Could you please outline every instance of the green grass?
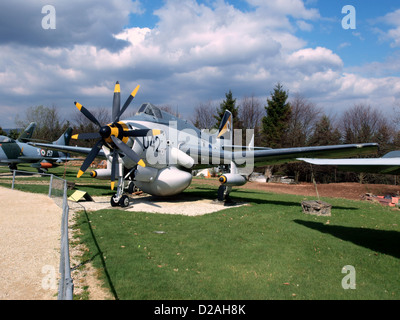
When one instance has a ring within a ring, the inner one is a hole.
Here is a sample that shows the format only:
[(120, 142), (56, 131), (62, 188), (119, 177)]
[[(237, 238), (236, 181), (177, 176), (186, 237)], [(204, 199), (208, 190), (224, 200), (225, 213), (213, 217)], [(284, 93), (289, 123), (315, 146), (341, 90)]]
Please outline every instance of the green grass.
[[(130, 212), (119, 209), (82, 213), (76, 225), (83, 233), (81, 240), (91, 248), (84, 260), (95, 256), (94, 263), (102, 272), (104, 281), (118, 299), (278, 299), (400, 299), (400, 280), (398, 276), (400, 264), (399, 233), (400, 215), (399, 211), (371, 203), (338, 199), (324, 199), (333, 205), (332, 217), (319, 217), (302, 214), (300, 203), (304, 196), (281, 195), (249, 190), (241, 190), (231, 194), (235, 200), (249, 202), (249, 206), (229, 209), (215, 213), (197, 217)], [(344, 275), (341, 271), (345, 265), (353, 265), (356, 271), (356, 290), (344, 290), (341, 285)], [(196, 195), (214, 200), (216, 194), (216, 187), (202, 185), (188, 190), (182, 195)], [(165, 231), (160, 234), (154, 231)]]
[[(317, 217), (303, 214), (300, 204), (304, 196), (282, 195), (251, 190), (240, 190), (231, 193), (233, 200), (247, 202), (249, 206), (229, 209), (198, 217), (192, 217), (136, 212), (127, 212), (120, 209), (82, 213), (75, 226), (83, 232), (81, 239), (90, 249), (82, 260), (93, 258), (94, 264), (102, 272), (104, 282), (118, 299), (285, 299), (400, 299), (400, 280), (398, 276), (400, 264), (400, 211), (368, 202), (354, 201), (339, 199), (323, 199), (333, 205), (332, 217)], [(113, 194), (108, 182), (91, 179), (87, 173), (79, 179), (75, 178), (78, 167), (67, 167), (64, 178), (76, 184), (75, 189), (85, 190), (92, 196)], [(18, 177), (20, 181), (28, 181), (33, 184), (17, 184), (16, 188), (20, 190), (48, 194), (48, 186), (40, 183), (50, 178)], [(217, 186), (197, 185), (195, 179), (193, 185), (182, 194), (215, 200)], [(341, 285), (344, 275), (341, 271), (345, 265), (353, 265), (356, 271), (356, 290), (344, 290)], [(64, 166), (48, 170), (60, 177), (64, 177)], [(1, 177), (0, 184), (9, 187), (9, 178)], [(35, 172), (29, 165), (21, 165), (18, 169)], [(165, 231), (160, 234), (153, 231)]]

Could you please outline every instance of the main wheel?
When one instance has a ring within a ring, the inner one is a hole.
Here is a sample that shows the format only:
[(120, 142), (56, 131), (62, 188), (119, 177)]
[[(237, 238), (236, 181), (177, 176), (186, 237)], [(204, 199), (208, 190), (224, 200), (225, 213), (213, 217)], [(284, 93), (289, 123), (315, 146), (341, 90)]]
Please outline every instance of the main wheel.
[(110, 202), (112, 207), (114, 207), (119, 206), (119, 202), (117, 200), (116, 202), (114, 196), (112, 196)]
[(119, 201), (119, 205), (122, 207), (128, 207), (129, 205), (129, 200), (128, 196), (124, 195), (124, 197), (123, 195)]

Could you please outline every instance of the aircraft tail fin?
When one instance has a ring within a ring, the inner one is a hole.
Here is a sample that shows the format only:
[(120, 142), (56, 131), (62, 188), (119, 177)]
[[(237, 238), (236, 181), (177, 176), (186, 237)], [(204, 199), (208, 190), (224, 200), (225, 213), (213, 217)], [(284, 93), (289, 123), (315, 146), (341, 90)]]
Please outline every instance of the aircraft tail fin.
[(217, 138), (219, 138), (223, 137), (226, 139), (232, 140), (233, 136), (233, 117), (231, 112), (227, 110), (226, 110), (224, 114), (219, 127), (218, 132)]
[(60, 145), (69, 145), (69, 144), (71, 137), (73, 129), (70, 126), (60, 137), (58, 140), (53, 142), (53, 144)]
[(17, 140), (17, 141), (22, 142), (27, 142), (27, 140), (31, 139), (33, 135), (33, 133), (36, 127), (36, 123), (35, 122), (31, 122), (27, 128), (21, 133)]

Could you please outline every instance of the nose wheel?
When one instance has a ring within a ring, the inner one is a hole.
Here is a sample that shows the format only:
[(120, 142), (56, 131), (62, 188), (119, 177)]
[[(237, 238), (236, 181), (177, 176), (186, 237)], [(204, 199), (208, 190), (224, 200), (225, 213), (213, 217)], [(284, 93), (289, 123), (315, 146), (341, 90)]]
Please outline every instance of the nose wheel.
[(112, 207), (118, 207), (116, 206), (124, 207), (124, 208), (129, 206), (129, 197), (125, 195), (124, 195), (118, 199), (117, 195), (113, 195), (115, 196), (112, 196), (110, 202)]

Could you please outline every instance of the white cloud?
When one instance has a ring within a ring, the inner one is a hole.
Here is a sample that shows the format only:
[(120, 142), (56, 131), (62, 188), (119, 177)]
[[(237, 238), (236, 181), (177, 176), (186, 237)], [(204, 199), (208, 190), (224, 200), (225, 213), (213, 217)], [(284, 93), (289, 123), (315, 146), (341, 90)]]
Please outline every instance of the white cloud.
[[(279, 80), (292, 93), (297, 92), (328, 105), (359, 98), (380, 101), (382, 95), (386, 95), (385, 103), (395, 99), (400, 85), (397, 77), (370, 78), (343, 70), (343, 62), (338, 54), (322, 46), (311, 47), (294, 33), (299, 29), (310, 32), (313, 22), (321, 18), (317, 9), (309, 9), (299, 0), (286, 0), (274, 1), (248, 0), (255, 9), (244, 12), (222, 1), (213, 2), (211, 7), (192, 0), (181, 1), (167, 0), (164, 6), (154, 12), (160, 20), (154, 28), (142, 28), (134, 27), (123, 29), (130, 12), (143, 13), (144, 9), (138, 1), (129, 4), (124, 0), (110, 1), (103, 9), (95, 0), (84, 3), (79, 11), (66, 4), (58, 5), (66, 11), (59, 17), (70, 24), (78, 23), (89, 13), (88, 21), (68, 32), (64, 30), (60, 34), (66, 42), (56, 41), (50, 45), (43, 45), (43, 39), (35, 33), (31, 34), (37, 43), (25, 42), (23, 37), (13, 39), (0, 37), (0, 58), (3, 63), (0, 67), (0, 93), (2, 97), (0, 115), (11, 106), (24, 107), (48, 103), (63, 107), (69, 112), (73, 109), (73, 101), (77, 100), (86, 106), (110, 106), (115, 81), (120, 81), (123, 96), (127, 96), (140, 83), (141, 88), (135, 100), (137, 104), (147, 101), (178, 106), (181, 113), (190, 116), (197, 102), (221, 99), (230, 88), (236, 97), (254, 94), (265, 98)], [(113, 44), (117, 40), (125, 44), (116, 50)]]

